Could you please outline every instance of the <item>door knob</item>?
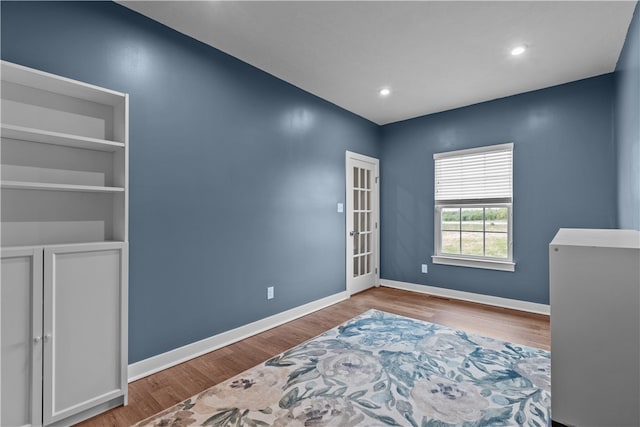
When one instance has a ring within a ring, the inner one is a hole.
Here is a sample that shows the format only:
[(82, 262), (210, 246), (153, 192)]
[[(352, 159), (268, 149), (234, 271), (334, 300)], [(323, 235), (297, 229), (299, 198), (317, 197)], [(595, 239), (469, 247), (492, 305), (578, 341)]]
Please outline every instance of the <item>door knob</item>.
[(351, 231), (350, 234), (350, 236), (359, 235), (359, 232), (357, 231)]
[(37, 336), (33, 338), (34, 342), (35, 344), (36, 342), (36, 344), (40, 342), (42, 338), (39, 336)]

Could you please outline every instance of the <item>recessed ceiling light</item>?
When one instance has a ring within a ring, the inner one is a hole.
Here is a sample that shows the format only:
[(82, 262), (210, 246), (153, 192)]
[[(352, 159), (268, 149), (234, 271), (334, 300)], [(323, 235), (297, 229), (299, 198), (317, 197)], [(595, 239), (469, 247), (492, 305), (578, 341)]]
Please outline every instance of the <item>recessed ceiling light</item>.
[(516, 56), (523, 54), (526, 50), (527, 49), (526, 45), (520, 45), (518, 46), (517, 46), (511, 50), (511, 55)]
[(384, 87), (386, 88), (381, 88), (378, 92), (380, 96), (385, 97), (389, 96), (391, 92), (390, 88), (388, 88)]

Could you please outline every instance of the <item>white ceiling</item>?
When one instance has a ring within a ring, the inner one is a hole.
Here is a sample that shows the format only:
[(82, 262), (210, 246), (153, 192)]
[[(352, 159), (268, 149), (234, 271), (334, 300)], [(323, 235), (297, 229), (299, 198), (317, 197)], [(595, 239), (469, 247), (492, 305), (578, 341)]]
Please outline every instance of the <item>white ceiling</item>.
[[(636, 3), (635, 1), (348, 1), (118, 1), (125, 6), (242, 60), (275, 76), (378, 124), (384, 124), (577, 80), (614, 71)], [(529, 46), (527, 52), (519, 57), (510, 56), (510, 49), (523, 43)], [(377, 90), (389, 86), (393, 93), (387, 98), (379, 97)]]

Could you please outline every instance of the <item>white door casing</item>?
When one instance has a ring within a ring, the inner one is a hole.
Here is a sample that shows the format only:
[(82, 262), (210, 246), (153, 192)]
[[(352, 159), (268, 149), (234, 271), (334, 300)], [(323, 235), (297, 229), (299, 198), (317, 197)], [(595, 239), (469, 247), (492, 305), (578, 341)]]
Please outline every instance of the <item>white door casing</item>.
[(374, 158), (347, 151), (346, 156), (346, 282), (346, 290), (351, 295), (379, 284), (379, 160)]

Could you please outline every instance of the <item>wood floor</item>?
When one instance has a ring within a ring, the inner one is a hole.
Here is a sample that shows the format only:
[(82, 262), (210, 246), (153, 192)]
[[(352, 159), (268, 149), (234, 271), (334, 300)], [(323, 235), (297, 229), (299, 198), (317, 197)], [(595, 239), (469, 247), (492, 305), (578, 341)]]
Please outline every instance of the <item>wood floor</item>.
[(550, 346), (550, 325), (548, 316), (534, 314), (430, 296), (383, 287), (363, 291), (347, 300), (218, 350), (212, 352), (129, 384), (129, 405), (117, 408), (78, 425), (85, 427), (92, 426), (129, 426), (260, 363), (325, 331), (332, 328), (367, 310), (372, 308), (465, 330), (469, 332), (548, 350)]

